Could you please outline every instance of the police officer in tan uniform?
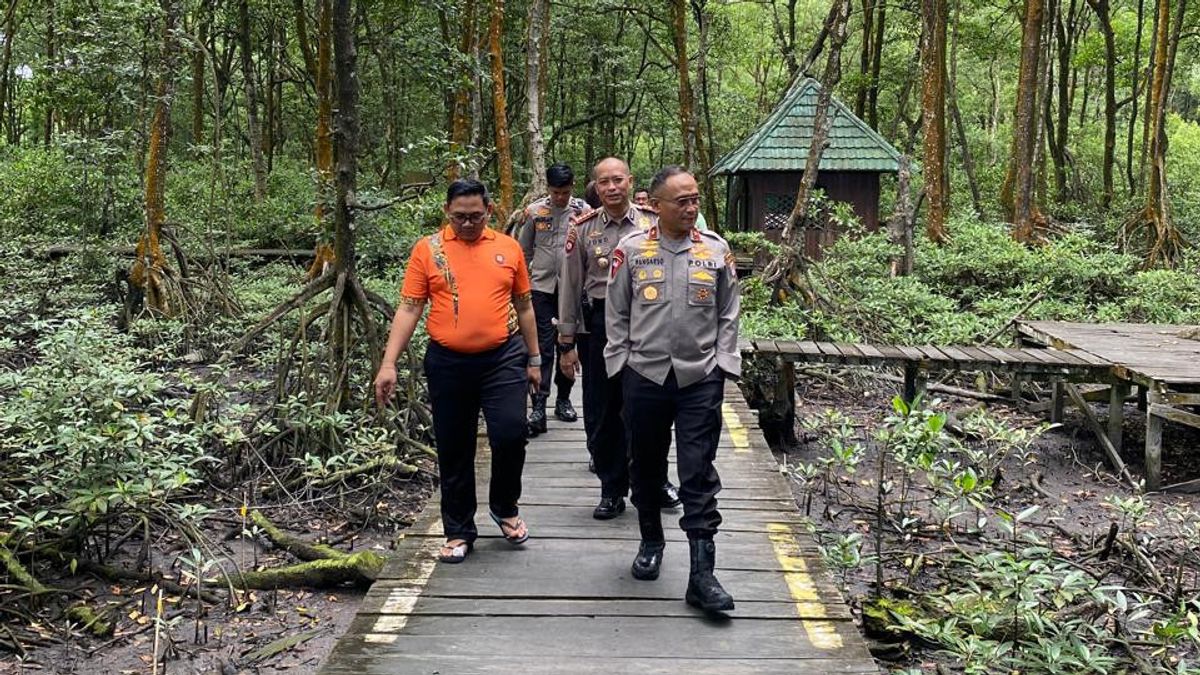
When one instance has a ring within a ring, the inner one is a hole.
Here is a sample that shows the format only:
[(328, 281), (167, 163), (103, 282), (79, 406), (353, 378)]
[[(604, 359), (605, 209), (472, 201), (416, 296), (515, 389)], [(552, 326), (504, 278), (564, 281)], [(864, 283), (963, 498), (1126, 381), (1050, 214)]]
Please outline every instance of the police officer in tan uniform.
[[(593, 169), (593, 178), (602, 204), (601, 208), (574, 219), (568, 231), (559, 283), (559, 369), (574, 378), (582, 362), (584, 398), (584, 421), (589, 451), (601, 484), (601, 498), (593, 513), (596, 519), (611, 519), (623, 512), (629, 487), (628, 441), (621, 418), (622, 396), (620, 381), (606, 376), (603, 352), (606, 340), (605, 321), (605, 293), (613, 248), (623, 236), (652, 227), (658, 221), (655, 213), (629, 203), (629, 193), (633, 179), (625, 161), (610, 157), (600, 161)], [(679, 503), (674, 487), (663, 481), (655, 493), (658, 506), (672, 507)]]
[(532, 299), (536, 317), (540, 353), (544, 355), (540, 390), (532, 394), (532, 404), (528, 422), (529, 436), (546, 433), (546, 409), (552, 370), (557, 391), (554, 415), (563, 422), (576, 422), (577, 414), (569, 399), (573, 381), (553, 366), (554, 359), (552, 355), (557, 333), (553, 323), (558, 316), (558, 284), (565, 242), (571, 220), (590, 210), (583, 200), (573, 197), (574, 173), (567, 164), (557, 164), (547, 167), (546, 174), (549, 196), (534, 201), (524, 211), (518, 240), (528, 262), (532, 286)]
[(604, 354), (609, 375), (622, 381), (627, 431), (631, 444), (632, 501), (638, 512), (642, 540), (631, 569), (635, 579), (656, 580), (666, 546), (657, 499), (659, 489), (666, 477), (672, 427), (674, 423), (680, 496), (684, 512), (679, 525), (687, 533), (690, 550), (690, 572), (685, 601), (708, 612), (732, 610), (735, 602), (714, 577), (715, 549), (713, 538), (722, 520), (715, 499), (722, 485), (713, 464), (721, 432), (721, 407), (725, 379), (740, 377), (741, 359), (737, 344), (740, 299), (733, 256), (727, 243), (717, 234), (696, 229), (700, 197), (695, 179), (679, 166), (664, 167), (650, 185), (651, 205), (659, 210), (659, 223), (647, 231), (625, 236), (614, 251), (607, 291), (606, 324), (608, 341)]

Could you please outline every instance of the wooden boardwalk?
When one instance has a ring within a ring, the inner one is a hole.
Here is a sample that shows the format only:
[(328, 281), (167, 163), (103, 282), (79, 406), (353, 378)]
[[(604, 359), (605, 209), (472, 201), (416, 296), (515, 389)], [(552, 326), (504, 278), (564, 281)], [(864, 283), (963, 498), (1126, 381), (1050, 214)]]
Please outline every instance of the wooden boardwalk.
[(677, 526), (680, 509), (663, 511), (668, 544), (659, 580), (635, 581), (628, 572), (640, 538), (633, 509), (613, 521), (595, 521), (590, 514), (599, 494), (597, 478), (588, 472), (582, 422), (568, 425), (552, 421), (550, 432), (533, 440), (529, 445), (521, 510), (532, 536), (522, 548), (508, 546), (486, 515), (486, 453), (481, 451), (479, 538), (473, 553), (460, 565), (437, 564), (434, 557), (442, 539), (437, 502), (431, 501), (370, 591), (349, 631), (342, 637), (320, 671), (328, 675), (422, 673), (519, 673), (530, 675), (558, 673), (735, 674), (878, 673), (841, 597), (821, 568), (787, 485), (735, 385), (728, 385), (723, 413), (725, 424), (717, 463), (724, 487), (718, 498), (725, 521), (717, 538), (717, 575), (734, 597), (738, 608), (725, 619), (708, 618), (683, 602), (688, 570), (687, 540)]
[[(1069, 385), (1057, 384), (1052, 421), (1061, 417), (1062, 396), (1057, 392), (1063, 388), (1084, 416), (1107, 453), (1119, 455), (1123, 447), (1122, 429), (1124, 404), (1133, 384), (1140, 388), (1139, 403), (1145, 410), (1144, 464), (1146, 488), (1154, 491), (1162, 488), (1162, 440), (1165, 421), (1200, 428), (1200, 416), (1195, 410), (1200, 404), (1200, 340), (1183, 336), (1200, 330), (1198, 326), (1124, 323), (1097, 324), (1048, 321), (1018, 322), (1018, 332), (1023, 342), (1073, 350), (1091, 355), (1110, 364), (1110, 372), (1114, 379), (1109, 390), (1109, 412), (1106, 429), (1093, 415), (1078, 392)], [(1193, 479), (1172, 487), (1195, 491), (1200, 488), (1200, 480)]]

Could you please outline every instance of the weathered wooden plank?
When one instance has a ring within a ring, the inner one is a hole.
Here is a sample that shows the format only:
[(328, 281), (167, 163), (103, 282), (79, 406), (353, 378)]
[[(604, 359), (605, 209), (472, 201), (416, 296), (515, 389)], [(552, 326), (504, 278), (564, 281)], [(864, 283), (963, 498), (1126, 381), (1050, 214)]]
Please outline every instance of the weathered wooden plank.
[(1152, 415), (1168, 420), (1196, 428), (1200, 428), (1200, 415), (1164, 404), (1156, 403), (1149, 404), (1148, 412)]
[(920, 345), (916, 347), (924, 354), (926, 358), (938, 365), (939, 367), (953, 365), (954, 360), (938, 347), (931, 345)]
[(862, 659), (773, 659), (746, 657), (693, 659), (685, 658), (626, 657), (618, 654), (610, 654), (602, 657), (548, 656), (527, 653), (510, 659), (496, 659), (475, 654), (416, 654), (393, 648), (383, 660), (376, 660), (366, 655), (373, 654), (372, 643), (359, 643), (338, 653), (345, 661), (327, 666), (320, 671), (326, 675), (432, 675), (443, 673), (458, 675), (485, 675), (520, 673), (524, 675), (561, 675), (566, 672), (582, 675), (610, 675), (618, 673), (637, 673), (641, 675), (677, 675), (684, 673), (699, 675), (795, 675), (799, 673), (821, 673), (831, 675), (878, 675), (878, 668)]
[(899, 345), (895, 347), (904, 355), (905, 359), (914, 363), (920, 363), (928, 360), (925, 354), (923, 354), (919, 348), (909, 346)]
[(873, 345), (860, 343), (855, 345), (855, 347), (863, 356), (872, 361), (878, 361), (886, 358), (882, 352)]
[(939, 349), (957, 365), (961, 368), (967, 366), (972, 366), (977, 361), (958, 348), (953, 346), (940, 346)]
[(802, 342), (797, 342), (796, 345), (800, 352), (808, 356), (823, 356), (822, 352), (815, 342), (807, 341)]
[(1064, 383), (1064, 387), (1071, 400), (1084, 416), (1085, 421), (1108, 457), (1113, 466), (1132, 487), (1136, 488), (1137, 484), (1129, 473), (1117, 450), (1109, 439), (1107, 431), (1100, 423), (1085, 400), (1074, 385), (1069, 383)]
[[(466, 598), (444, 597), (423, 593), (413, 603), (413, 596), (404, 588), (393, 588), (387, 593), (378, 593), (364, 600), (358, 614), (377, 615), (402, 615), (488, 616), (663, 617), (695, 618), (695, 610), (683, 603), (659, 600), (590, 598), (586, 599)], [(827, 618), (841, 620), (852, 619), (848, 607), (841, 605), (830, 606), (837, 614), (825, 614), (810, 607), (797, 606), (795, 602), (760, 602), (742, 601), (737, 609), (737, 619), (767, 619), (786, 620)]]
[[(703, 621), (701, 612), (692, 617), (491, 617), (421, 616), (409, 617), (396, 641), (394, 651), (406, 654), (450, 655), (486, 653), (491, 658), (499, 657), (519, 672), (524, 669), (512, 660), (522, 660), (528, 655), (569, 657), (606, 658), (617, 652), (626, 658), (727, 659), (732, 658), (824, 658), (829, 652), (812, 645), (802, 621), (755, 620)], [(391, 622), (386, 617), (364, 616), (355, 620), (350, 630), (362, 634), (386, 635)], [(853, 624), (843, 621), (827, 621), (833, 631), (855, 631)]]

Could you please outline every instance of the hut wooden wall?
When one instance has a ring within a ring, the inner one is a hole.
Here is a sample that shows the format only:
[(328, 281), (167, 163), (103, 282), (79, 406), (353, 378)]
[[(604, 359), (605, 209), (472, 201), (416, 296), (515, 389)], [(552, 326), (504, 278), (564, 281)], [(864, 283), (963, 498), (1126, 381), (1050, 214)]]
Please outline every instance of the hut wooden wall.
[[(735, 181), (730, 192), (731, 202), (736, 203), (742, 180), (745, 186), (745, 210), (730, 208), (729, 217), (736, 222), (736, 229), (763, 231), (770, 240), (778, 241), (782, 227), (791, 208), (801, 177), (801, 172), (752, 172), (740, 174), (740, 180), (731, 176), (729, 181)], [(818, 175), (817, 184), (832, 200), (849, 203), (867, 231), (875, 231), (879, 225), (879, 174), (871, 172), (823, 172)], [(813, 259), (820, 259), (822, 248), (834, 242), (839, 234), (835, 225), (826, 223), (823, 228), (806, 231), (805, 254)]]

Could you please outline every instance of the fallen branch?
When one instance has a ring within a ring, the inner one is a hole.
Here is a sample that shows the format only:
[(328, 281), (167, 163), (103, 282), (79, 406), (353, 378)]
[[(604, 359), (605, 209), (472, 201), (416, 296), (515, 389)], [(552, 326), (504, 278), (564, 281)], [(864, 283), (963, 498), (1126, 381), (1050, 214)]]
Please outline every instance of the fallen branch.
[(45, 594), (52, 591), (44, 585), (25, 568), (7, 546), (7, 537), (0, 538), (0, 560), (10, 576), (18, 582), (34, 596)]
[(338, 560), (346, 558), (348, 554), (331, 547), (321, 544), (310, 543), (285, 533), (281, 530), (257, 510), (252, 510), (249, 515), (251, 520), (276, 547), (286, 551), (302, 561), (330, 560)]
[(246, 571), (231, 575), (230, 581), (234, 586), (243, 589), (271, 590), (283, 587), (311, 587), (322, 588), (336, 586), (349, 582), (362, 586), (369, 586), (378, 575), (385, 561), (383, 557), (372, 551), (361, 551), (355, 554), (336, 559), (315, 560), (294, 565), (257, 571)]

